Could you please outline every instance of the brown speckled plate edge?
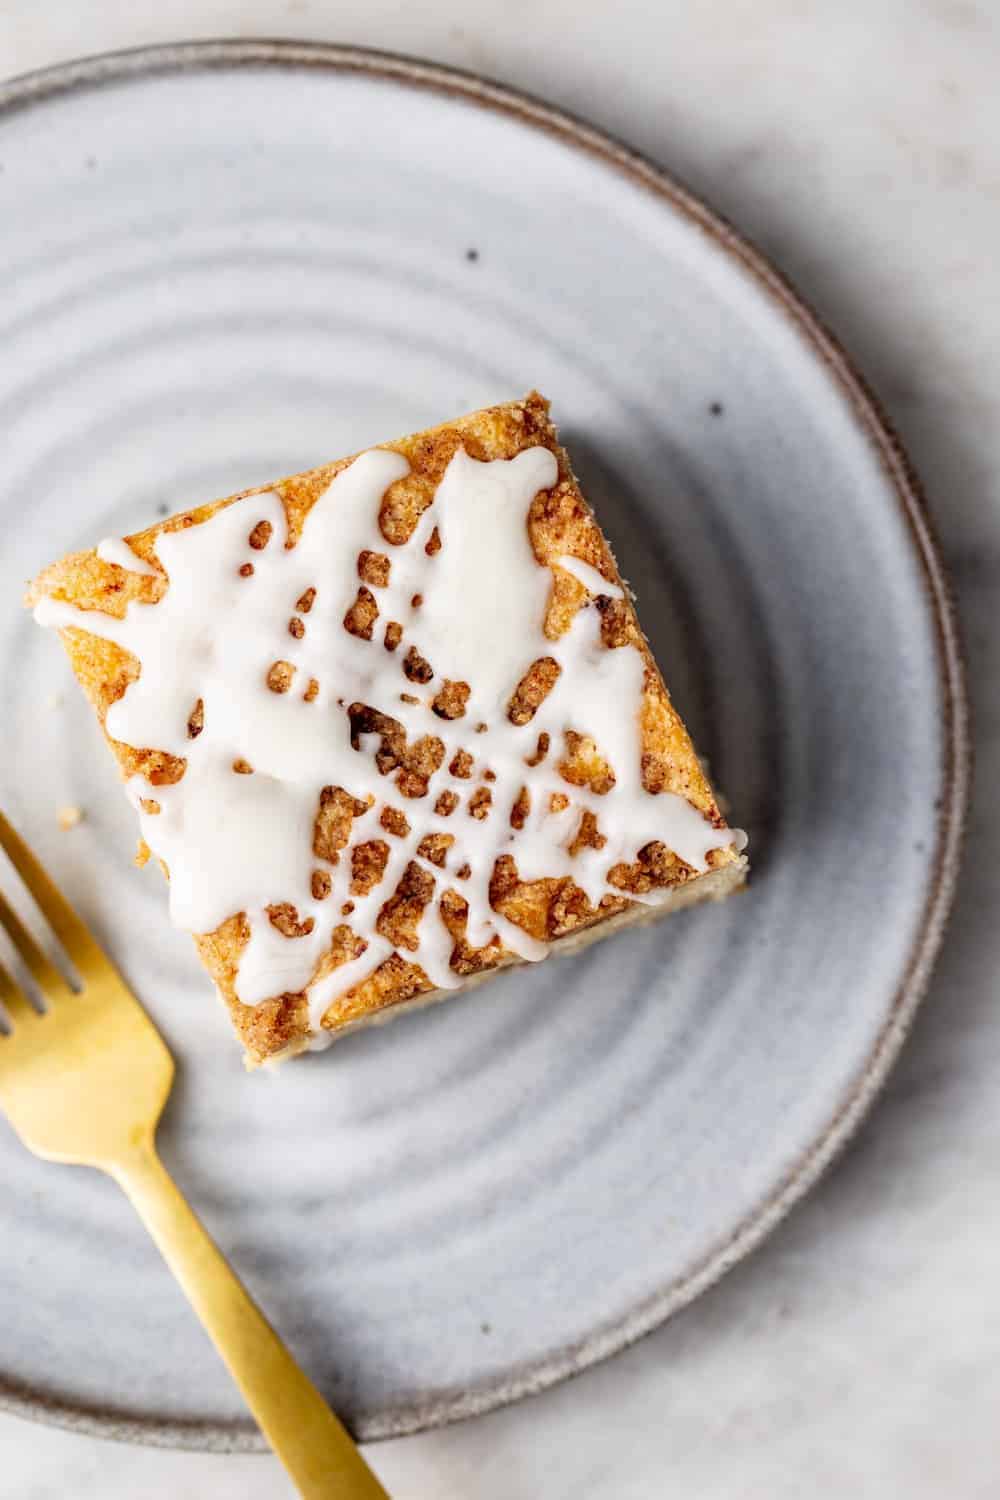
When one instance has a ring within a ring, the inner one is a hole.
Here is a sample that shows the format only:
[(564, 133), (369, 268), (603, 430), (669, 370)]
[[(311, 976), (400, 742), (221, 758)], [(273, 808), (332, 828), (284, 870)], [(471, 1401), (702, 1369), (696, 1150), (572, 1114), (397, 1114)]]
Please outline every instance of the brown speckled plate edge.
[[(358, 1437), (368, 1441), (411, 1433), (485, 1412), (542, 1390), (627, 1347), (698, 1296), (759, 1244), (821, 1175), (864, 1118), (895, 1061), (926, 988), (942, 940), (956, 885), (969, 792), (971, 749), (963, 656), (949, 582), (937, 547), (922, 488), (905, 451), (874, 394), (835, 337), (780, 273), (729, 223), (661, 169), (592, 126), (513, 89), (455, 69), (364, 48), (280, 40), (221, 40), (153, 46), (81, 59), (19, 77), (0, 86), (0, 114), (71, 92), (140, 76), (186, 71), (274, 65), (360, 74), (445, 93), (553, 135), (620, 172), (682, 214), (744, 268), (825, 365), (847, 399), (858, 426), (876, 454), (905, 519), (936, 627), (937, 666), (943, 722), (944, 763), (936, 846), (930, 858), (936, 871), (916, 941), (873, 1047), (827, 1123), (774, 1190), (685, 1276), (668, 1284), (612, 1324), (595, 1329), (584, 1339), (472, 1390), (458, 1390), (387, 1411), (363, 1425)], [(266, 1446), (253, 1425), (146, 1420), (55, 1399), (0, 1380), (0, 1410), (94, 1436), (161, 1446), (213, 1451), (259, 1451)]]

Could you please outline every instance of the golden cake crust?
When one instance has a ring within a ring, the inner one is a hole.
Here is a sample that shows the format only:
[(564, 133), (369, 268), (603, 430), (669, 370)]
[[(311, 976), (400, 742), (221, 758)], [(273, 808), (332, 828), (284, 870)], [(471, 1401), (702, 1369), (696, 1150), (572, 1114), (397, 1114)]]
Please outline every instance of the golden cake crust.
[[(537, 495), (529, 512), (529, 537), (538, 562), (552, 566), (552, 583), (544, 633), (554, 641), (565, 631), (588, 593), (583, 584), (556, 563), (560, 555), (577, 557), (624, 590), (624, 598), (601, 598), (601, 636), (608, 650), (633, 643), (646, 662), (641, 721), (643, 784), (650, 793), (671, 792), (684, 797), (720, 829), (726, 825), (683, 723), (673, 707), (608, 544), (577, 484), (542, 397), (534, 392), (525, 399), (476, 412), (428, 431), (381, 445), (406, 457), (411, 472), (387, 489), (379, 524), (389, 549), (408, 540), (460, 445), (475, 460), (509, 460), (527, 448), (543, 444), (558, 460), (558, 483)], [(286, 514), (290, 546), (298, 539), (307, 513), (337, 474), (354, 460), (349, 458), (177, 514), (126, 539), (136, 554), (158, 569), (159, 576), (141, 575), (100, 559), (95, 551), (72, 554), (44, 570), (30, 587), (30, 604), (45, 596), (122, 618), (130, 601), (156, 602), (168, 586), (153, 549), (161, 533), (201, 524), (224, 507), (265, 491), (280, 495)], [(613, 917), (631, 907), (630, 894), (679, 887), (704, 878), (659, 843), (650, 843), (632, 865), (616, 865), (608, 880), (622, 895), (606, 895), (595, 908), (568, 877), (521, 882), (510, 856), (498, 861), (489, 893), (494, 908), (535, 937), (557, 941)], [(249, 929), (244, 914), (236, 912), (212, 933), (195, 938), (200, 955), (222, 996), (252, 1064), (302, 1048), (310, 1037), (306, 994), (285, 994), (251, 1007), (237, 1000), (233, 983)], [(330, 1032), (351, 1028), (390, 1007), (414, 1000), (434, 989), (420, 968), (396, 951), (368, 979), (332, 1002), (321, 1023)], [(75, 627), (60, 632), (74, 671), (104, 727), (107, 711), (139, 673), (138, 661), (118, 645)], [(513, 961), (497, 939), (478, 951), (467, 946), (464, 935), (465, 904), (458, 888), (442, 896), (442, 914), (456, 942), (451, 967), (468, 978)], [(174, 782), (184, 774), (184, 760), (152, 747), (134, 747), (108, 738), (124, 779), (139, 773), (154, 786)], [(573, 735), (559, 770), (568, 785), (588, 785), (597, 793), (608, 770), (591, 740)], [(423, 892), (415, 875), (410, 889), (391, 892), (379, 920), (385, 936), (405, 948), (405, 924), (419, 919)], [(522, 678), (510, 712), (528, 719), (547, 689), (547, 660), (541, 657)], [(362, 951), (346, 916), (313, 978), (318, 979)], [(406, 762), (407, 746), (393, 745), (390, 732), (382, 744), (393, 765), (419, 779), (422, 767)], [(745, 864), (732, 847), (708, 855), (712, 871)], [(434, 708), (446, 718), (459, 685), (446, 684)], [(371, 553), (359, 566), (376, 583), (383, 560)], [(600, 839), (599, 826), (585, 818), (578, 839)], [(357, 603), (356, 628), (366, 629), (364, 587)], [(419, 678), (419, 659), (405, 667)]]

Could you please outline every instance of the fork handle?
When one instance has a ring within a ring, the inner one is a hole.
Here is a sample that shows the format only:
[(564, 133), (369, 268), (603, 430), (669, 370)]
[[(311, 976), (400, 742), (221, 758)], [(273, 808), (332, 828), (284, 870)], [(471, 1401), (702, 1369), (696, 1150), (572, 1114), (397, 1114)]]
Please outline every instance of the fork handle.
[(327, 1403), (292, 1357), (188, 1205), (149, 1142), (108, 1168), (139, 1214), (229, 1370), (260, 1427), (305, 1500), (389, 1500), (388, 1495)]

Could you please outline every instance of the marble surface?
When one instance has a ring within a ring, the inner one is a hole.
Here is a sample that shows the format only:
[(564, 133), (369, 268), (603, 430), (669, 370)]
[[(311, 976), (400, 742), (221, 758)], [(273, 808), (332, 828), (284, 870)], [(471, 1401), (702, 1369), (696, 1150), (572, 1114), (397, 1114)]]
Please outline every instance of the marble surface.
[[(760, 1497), (994, 1496), (1000, 1481), (995, 1415), (1000, 1399), (997, 1262), (1000, 1105), (993, 1060), (1000, 1043), (993, 977), (1000, 961), (996, 865), (1000, 828), (992, 787), (1000, 766), (997, 702), (988, 685), (1000, 665), (993, 609), (1000, 567), (1000, 397), (991, 366), (1000, 331), (994, 260), (1000, 221), (1000, 149), (995, 84), (1000, 56), (1000, 15), (973, 0), (754, 0), (602, 6), (567, 0), (511, 0), (505, 7), (441, 0), (404, 8), (397, 0), (345, 0), (335, 8), (305, 0), (139, 0), (127, 9), (88, 0), (0, 3), (0, 71), (10, 73), (107, 48), (193, 36), (288, 34), (386, 46), (485, 71), (587, 115), (661, 159), (743, 227), (777, 260), (847, 342), (891, 411), (926, 482), (960, 598), (977, 720), (978, 781), (963, 884), (932, 992), (889, 1090), (844, 1159), (765, 1247), (683, 1315), (628, 1353), (545, 1396), (470, 1424), (373, 1448), (371, 1459), (394, 1495), (438, 1500), (502, 1497)], [(94, 1493), (106, 1500), (164, 1500), (184, 1489), (220, 1500), (262, 1500), (290, 1493), (272, 1460), (124, 1449), (0, 1418), (0, 1497), (45, 1500)]]

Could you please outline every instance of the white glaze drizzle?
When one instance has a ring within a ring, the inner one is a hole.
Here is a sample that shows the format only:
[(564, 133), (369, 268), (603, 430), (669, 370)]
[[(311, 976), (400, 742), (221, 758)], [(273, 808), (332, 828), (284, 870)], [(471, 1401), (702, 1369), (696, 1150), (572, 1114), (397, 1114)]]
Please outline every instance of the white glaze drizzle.
[(97, 545), (96, 552), (99, 559), (142, 575), (158, 576), (158, 570), (136, 554), (124, 539), (109, 537), (101, 540)]
[[(377, 522), (385, 490), (409, 471), (405, 458), (388, 450), (367, 451), (340, 472), (308, 513), (297, 545), (287, 548), (284, 506), (270, 491), (235, 502), (198, 526), (159, 533), (155, 550), (170, 584), (157, 604), (130, 601), (123, 621), (46, 597), (34, 610), (42, 625), (81, 628), (118, 643), (138, 658), (142, 672), (108, 712), (107, 731), (114, 739), (187, 758), (181, 781), (156, 788), (137, 775), (127, 785), (146, 843), (169, 869), (171, 920), (189, 931), (208, 934), (235, 912), (246, 912), (251, 936), (238, 964), (237, 993), (245, 1004), (307, 989), (313, 1031), (331, 1003), (367, 977), (395, 950), (375, 928), (382, 907), (413, 860), (438, 882), (418, 925), (416, 950), (405, 952), (438, 988), (462, 983), (450, 966), (453, 942), (437, 907), (443, 889), (457, 889), (469, 904), (467, 939), (476, 948), (497, 937), (508, 951), (532, 960), (548, 949), (490, 907), (489, 886), (496, 859), (511, 853), (522, 880), (569, 875), (594, 903), (610, 890), (606, 872), (656, 838), (701, 872), (711, 850), (743, 842), (738, 831), (716, 829), (681, 796), (647, 793), (642, 785), (640, 718), (645, 663), (635, 647), (604, 648), (597, 609), (582, 607), (561, 639), (549, 641), (542, 630), (553, 574), (534, 557), (525, 520), (533, 497), (558, 478), (554, 455), (537, 446), (508, 461), (481, 463), (458, 450), (408, 543), (390, 547)], [(376, 736), (352, 747), (347, 705), (367, 704), (402, 724), (411, 742), (427, 734), (443, 741), (446, 753), (423, 798), (405, 799), (375, 765)], [(351, 827), (349, 844), (332, 865), (316, 857), (311, 845), (320, 790), (335, 785), (372, 805)], [(593, 738), (616, 780), (604, 796), (566, 783), (557, 770), (570, 729)], [(370, 586), (380, 612), (370, 641), (348, 633), (342, 622), (359, 589), (358, 558), (366, 550), (390, 557), (388, 586)], [(506, 717), (510, 696), (532, 662), (553, 657), (560, 675), (530, 722), (518, 727)], [(351, 849), (375, 837), (390, 845), (386, 870), (369, 895), (351, 892)], [(342, 923), (366, 942), (362, 955), (309, 983)], [(451, 721), (436, 717), (429, 705), (445, 679), (471, 686), (464, 717)], [(566, 555), (556, 561), (593, 595), (623, 596), (582, 560)], [(288, 938), (273, 925), (265, 908), (289, 902), (312, 932)], [(442, 870), (416, 854), (422, 838), (437, 831), (455, 837)], [(606, 845), (568, 853), (585, 809), (595, 814)], [(156, 573), (123, 543), (105, 541), (98, 555), (140, 573)], [(431, 681), (416, 686), (400, 670), (411, 644), (434, 669)], [(274, 692), (266, 685), (270, 665), (280, 659), (296, 668), (290, 691)], [(378, 818), (387, 804), (403, 812), (411, 828), (404, 839), (386, 834)], [(453, 776), (448, 765), (459, 748), (476, 758), (471, 780)], [(467, 799), (485, 786), (493, 799), (486, 819), (471, 817)], [(522, 829), (513, 829), (509, 816), (523, 786), (532, 802)], [(315, 900), (310, 881), (318, 867), (330, 876), (330, 895)], [(263, 521), (272, 528), (268, 545), (251, 551), (248, 536)], [(204, 704), (204, 728), (192, 739), (187, 724), (196, 700)], [(461, 799), (450, 817), (433, 811), (442, 790)], [(552, 745), (541, 765), (526, 764), (543, 732)], [(382, 644), (389, 620), (404, 630), (395, 653)], [(297, 601), (311, 588), (317, 592), (308, 613), (297, 613)], [(549, 799), (569, 796), (569, 806), (553, 813)], [(310, 678), (320, 685), (310, 702), (303, 695)], [(253, 774), (234, 772), (236, 761), (249, 762)], [(441, 547), (426, 550), (436, 526)], [(662, 892), (631, 898), (655, 903)], [(288, 633), (294, 615), (304, 629)]]
[(609, 582), (591, 565), (573, 555), (563, 555), (558, 562), (558, 566), (571, 574), (594, 596), (605, 595), (612, 598), (624, 598), (624, 593), (620, 587)]

